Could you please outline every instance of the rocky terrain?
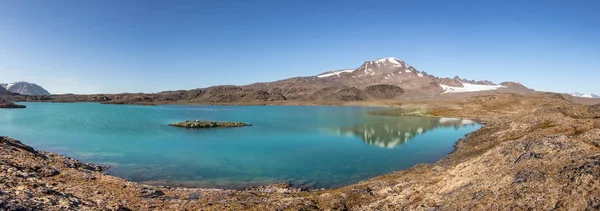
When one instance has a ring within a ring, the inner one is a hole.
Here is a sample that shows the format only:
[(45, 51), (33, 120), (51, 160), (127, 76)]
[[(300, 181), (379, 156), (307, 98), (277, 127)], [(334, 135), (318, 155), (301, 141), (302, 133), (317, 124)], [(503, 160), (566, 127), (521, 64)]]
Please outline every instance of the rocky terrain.
[(23, 82), (17, 82), (5, 84), (0, 84), (0, 86), (9, 91), (10, 92), (19, 94), (24, 95), (34, 95), (47, 96), (51, 95), (49, 92), (40, 86), (34, 83), (25, 82), (21, 81)]
[(564, 95), (548, 93), (529, 94), (496, 94), (470, 97), (462, 100), (422, 101), (403, 101), (401, 110), (392, 110), (378, 115), (415, 115), (457, 117), (472, 119), (485, 124), (481, 129), (470, 134), (456, 143), (454, 152), (436, 163), (419, 165), (404, 171), (394, 172), (352, 185), (332, 190), (307, 190), (295, 189), (284, 184), (249, 188), (245, 190), (226, 190), (162, 187), (134, 183), (103, 174), (104, 167), (79, 162), (53, 153), (40, 152), (9, 138), (0, 138), (0, 206), (7, 210), (33, 209), (46, 210), (317, 210), (547, 210), (600, 210), (600, 105), (586, 105), (574, 103)]
[(204, 121), (194, 120), (196, 121), (188, 120), (187, 121), (170, 124), (169, 123), (170, 126), (188, 128), (221, 128), (234, 127), (238, 127), (253, 126), (250, 124), (243, 123), (241, 122), (222, 122)]
[[(364, 62), (359, 68), (325, 72), (316, 76), (290, 78), (272, 82), (258, 83), (242, 86), (218, 86), (188, 90), (167, 91), (149, 94), (139, 93), (77, 95), (73, 94), (51, 95), (24, 93), (7, 97), (14, 101), (69, 102), (100, 102), (106, 104), (136, 104), (145, 105), (168, 104), (283, 104), (289, 102), (315, 102), (319, 104), (326, 102), (352, 102), (403, 99), (433, 99), (451, 97), (466, 94), (515, 93), (530, 93), (534, 91), (518, 83), (512, 82), (505, 82), (498, 84), (488, 81), (478, 81), (463, 79), (459, 77), (449, 78), (439, 78), (419, 70), (396, 58), (385, 58)], [(12, 84), (11, 89), (18, 86)]]

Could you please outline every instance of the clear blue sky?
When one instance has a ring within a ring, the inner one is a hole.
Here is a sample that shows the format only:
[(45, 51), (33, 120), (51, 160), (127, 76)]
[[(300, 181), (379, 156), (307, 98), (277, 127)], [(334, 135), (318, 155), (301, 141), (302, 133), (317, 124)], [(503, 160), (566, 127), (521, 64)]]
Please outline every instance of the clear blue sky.
[(188, 89), (223, 84), (243, 85), (254, 82), (271, 81), (296, 76), (309, 76), (330, 70), (359, 67), (364, 61), (385, 57), (398, 57), (420, 70), (442, 77), (460, 76), (471, 79), (501, 81), (517, 81), (535, 89), (546, 91), (600, 93), (600, 0), (557, 0), (523, 1), (509, 0), (471, 1), (329, 0), (197, 0), (193, 1), (73, 0), (0, 0), (0, 82), (27, 81), (38, 83), (54, 93), (94, 93), (155, 92), (165, 90)]

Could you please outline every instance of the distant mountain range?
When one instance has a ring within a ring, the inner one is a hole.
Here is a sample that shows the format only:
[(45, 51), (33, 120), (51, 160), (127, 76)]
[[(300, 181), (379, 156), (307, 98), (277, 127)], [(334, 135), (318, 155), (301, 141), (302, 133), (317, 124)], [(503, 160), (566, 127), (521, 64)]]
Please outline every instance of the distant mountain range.
[[(315, 76), (297, 77), (271, 82), (258, 83), (242, 86), (218, 86), (188, 90), (168, 91), (151, 94), (135, 94), (53, 95), (49, 97), (32, 97), (20, 96), (18, 100), (75, 102), (80, 101), (116, 103), (168, 103), (172, 102), (185, 103), (240, 103), (278, 101), (351, 101), (423, 98), (441, 96), (453, 96), (457, 94), (470, 93), (500, 92), (505, 93), (523, 93), (535, 91), (515, 82), (505, 82), (498, 84), (488, 81), (478, 81), (463, 79), (459, 77), (449, 78), (440, 78), (419, 70), (396, 58), (383, 58), (365, 62), (357, 68), (324, 72)], [(48, 95), (49, 93), (35, 84), (21, 82), (6, 85), (9, 91), (26, 95)]]
[[(17, 82), (5, 84), (0, 84), (0, 87), (5, 90), (10, 92), (19, 94), (24, 95), (30, 95), (47, 96), (51, 95), (49, 92), (40, 86), (36, 84), (22, 81), (23, 82)], [(2, 90), (0, 90), (1, 94)]]
[(571, 93), (569, 94), (576, 97), (591, 98), (600, 98), (600, 95), (590, 94), (586, 94), (580, 93), (574, 92), (576, 93)]

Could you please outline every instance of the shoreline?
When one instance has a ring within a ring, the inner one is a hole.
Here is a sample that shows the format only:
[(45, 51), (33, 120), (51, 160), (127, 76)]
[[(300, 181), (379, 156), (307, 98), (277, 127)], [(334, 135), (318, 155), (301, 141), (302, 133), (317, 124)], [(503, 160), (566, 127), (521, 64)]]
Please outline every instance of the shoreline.
[[(95, 196), (90, 189), (83, 189), (82, 193), (73, 192), (70, 186), (56, 188), (78, 196), (82, 199), (101, 199), (108, 204), (90, 202), (90, 204), (69, 205), (75, 208), (88, 207), (123, 207), (140, 210), (161, 209), (236, 209), (250, 210), (297, 209), (316, 210), (324, 209), (379, 210), (469, 209), (484, 208), (524, 208), (547, 209), (558, 207), (578, 209), (600, 206), (595, 200), (600, 198), (600, 173), (600, 155), (600, 128), (600, 105), (588, 106), (575, 104), (557, 95), (545, 94), (530, 96), (507, 94), (500, 94), (469, 98), (468, 100), (441, 104), (431, 103), (427, 104), (419, 103), (407, 105), (423, 108), (427, 114), (435, 117), (452, 116), (473, 120), (484, 125), (456, 142), (453, 151), (435, 163), (417, 165), (405, 170), (384, 174), (355, 184), (333, 189), (313, 191), (300, 190), (281, 184), (254, 187), (242, 191), (234, 190), (161, 187), (129, 182), (97, 172), (93, 173), (96, 178), (93, 182), (76, 176), (82, 172), (76, 168), (63, 168), (59, 169), (74, 173), (39, 179), (53, 181), (55, 177), (66, 177), (83, 187), (101, 186), (102, 196)], [(120, 184), (126, 184), (134, 189), (117, 198), (106, 197), (104, 191), (109, 191)], [(9, 151), (1, 155), (3, 162), (16, 152)], [(102, 186), (105, 180), (116, 181), (113, 185)], [(4, 192), (18, 196), (17, 192), (0, 188)], [(148, 188), (152, 190), (149, 198), (143, 196)], [(535, 200), (540, 193), (548, 200)], [(577, 188), (578, 192), (559, 191)], [(58, 156), (48, 152), (45, 156), (54, 157)], [(18, 159), (11, 159), (15, 162), (25, 162)], [(28, 156), (24, 156), (29, 160), (36, 160)], [(126, 203), (119, 204), (124, 198)]]
[(146, 103), (109, 103), (86, 101), (14, 101), (21, 103), (63, 103), (67, 104), (74, 103), (90, 103), (106, 105), (140, 106), (161, 106), (165, 105), (184, 106), (316, 106), (331, 107), (331, 106), (354, 107), (397, 108), (402, 107), (396, 101), (390, 102), (386, 103), (391, 103), (395, 102), (395, 104), (381, 104), (381, 101), (321, 101), (274, 101), (266, 103), (262, 101), (254, 103), (250, 102), (228, 103), (200, 103), (178, 102), (168, 102)]

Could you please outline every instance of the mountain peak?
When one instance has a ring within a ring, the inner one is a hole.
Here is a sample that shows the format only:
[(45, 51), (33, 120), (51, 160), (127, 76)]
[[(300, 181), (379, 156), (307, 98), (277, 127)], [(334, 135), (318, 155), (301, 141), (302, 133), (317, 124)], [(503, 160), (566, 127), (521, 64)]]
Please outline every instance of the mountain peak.
[(10, 92), (25, 95), (51, 95), (49, 92), (37, 84), (24, 81), (18, 81), (20, 82), (16, 82), (5, 84), (0, 84), (2, 87)]
[(400, 71), (400, 72), (413, 73), (418, 74), (419, 72), (415, 69), (403, 61), (397, 58), (391, 57), (386, 58), (382, 58), (370, 61), (365, 62), (363, 65), (356, 69), (358, 73), (363, 71), (365, 76), (371, 76), (377, 74), (388, 74)]
[(410, 66), (404, 62), (404, 61), (397, 58), (392, 57), (388, 57), (386, 58), (382, 58), (370, 61), (365, 62), (364, 64), (367, 65), (381, 67), (387, 67), (406, 68), (410, 68)]
[(397, 58), (391, 57), (387, 57), (389, 58), (382, 58), (375, 60), (371, 61), (371, 62), (384, 63), (388, 63), (397, 64), (399, 65), (405, 62)]
[(385, 74), (390, 73), (399, 69), (403, 72), (415, 72), (415, 74), (420, 74), (421, 78), (422, 73), (420, 73), (400, 59), (392, 57), (388, 57), (386, 58), (382, 58), (370, 61), (366, 61), (363, 65), (355, 69), (347, 69), (331, 71), (325, 72), (315, 76), (319, 78), (324, 78), (334, 76), (341, 77), (341, 73), (349, 73), (360, 72), (356, 74), (361, 74), (365, 76), (372, 76), (376, 74)]

